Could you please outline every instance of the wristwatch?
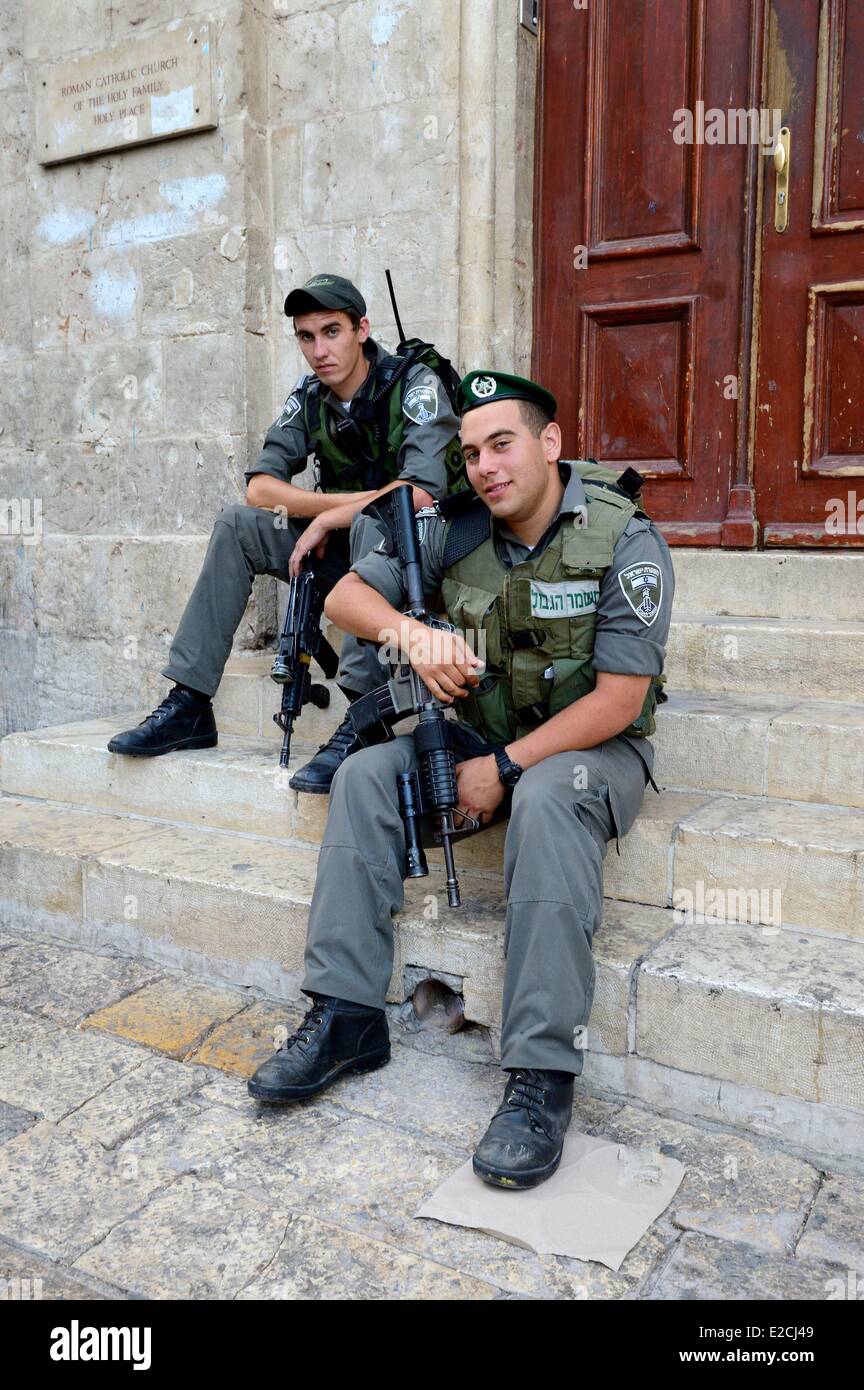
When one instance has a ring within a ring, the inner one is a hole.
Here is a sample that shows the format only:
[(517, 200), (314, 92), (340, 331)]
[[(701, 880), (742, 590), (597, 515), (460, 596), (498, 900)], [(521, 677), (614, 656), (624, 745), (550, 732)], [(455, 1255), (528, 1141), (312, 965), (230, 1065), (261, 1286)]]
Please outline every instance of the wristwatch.
[(505, 788), (513, 788), (517, 784), (525, 769), (510, 759), (505, 750), (504, 745), (494, 745), (492, 751), (495, 757), (498, 769), (499, 780)]

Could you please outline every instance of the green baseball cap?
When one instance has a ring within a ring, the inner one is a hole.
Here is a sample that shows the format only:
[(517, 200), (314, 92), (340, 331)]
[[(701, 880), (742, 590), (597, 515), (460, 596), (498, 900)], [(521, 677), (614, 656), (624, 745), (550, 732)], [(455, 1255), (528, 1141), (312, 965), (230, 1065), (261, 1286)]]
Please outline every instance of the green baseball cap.
[(288, 317), (329, 309), (346, 311), (352, 309), (365, 317), (367, 310), (365, 299), (355, 285), (347, 279), (330, 273), (318, 273), (312, 277), (301, 287), (289, 293), (285, 300), (284, 311)]
[(557, 411), (557, 402), (552, 393), (533, 381), (515, 375), (489, 370), (475, 370), (467, 374), (459, 384), (457, 396), (457, 407), (463, 415), (472, 409), (501, 400), (527, 400), (542, 407), (554, 418)]

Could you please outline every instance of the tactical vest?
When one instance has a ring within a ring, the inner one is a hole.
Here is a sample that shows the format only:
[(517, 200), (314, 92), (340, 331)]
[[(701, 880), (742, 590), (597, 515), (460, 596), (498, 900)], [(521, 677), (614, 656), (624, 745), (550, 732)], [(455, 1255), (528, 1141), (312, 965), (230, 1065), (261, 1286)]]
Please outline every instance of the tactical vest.
[[(484, 634), (486, 670), (479, 686), (459, 701), (459, 716), (493, 743), (506, 743), (527, 733), (596, 687), (593, 659), (597, 604), (601, 579), (612, 562), (614, 546), (633, 516), (646, 517), (638, 499), (634, 501), (616, 487), (617, 474), (592, 462), (577, 461), (571, 465), (583, 481), (587, 503), (587, 524), (580, 524), (580, 515), (566, 516), (544, 550), (507, 570), (496, 554), (489, 511), (481, 501), (449, 520), (444, 535), (442, 594), (449, 619), (459, 630)], [(667, 698), (662, 690), (666, 676), (653, 677), (638, 719), (622, 732), (631, 737), (648, 737), (655, 731), (655, 706)], [(483, 656), (476, 634), (470, 644)]]
[[(354, 426), (345, 432), (342, 443), (337, 437), (337, 429), (342, 423), (332, 411), (323, 407), (320, 380), (314, 379), (304, 392), (303, 418), (319, 469), (319, 482), (323, 491), (361, 491), (379, 489), (399, 477), (398, 454), (404, 441), (406, 422), (403, 406), (407, 383), (408, 368), (418, 363), (428, 366), (438, 376), (452, 404), (458, 379), (449, 362), (442, 358), (431, 344), (411, 340), (400, 347), (400, 352), (372, 363), (363, 398), (349, 414)], [(445, 459), (448, 495), (468, 488), (464, 460), (458, 438), (454, 436), (447, 449)]]

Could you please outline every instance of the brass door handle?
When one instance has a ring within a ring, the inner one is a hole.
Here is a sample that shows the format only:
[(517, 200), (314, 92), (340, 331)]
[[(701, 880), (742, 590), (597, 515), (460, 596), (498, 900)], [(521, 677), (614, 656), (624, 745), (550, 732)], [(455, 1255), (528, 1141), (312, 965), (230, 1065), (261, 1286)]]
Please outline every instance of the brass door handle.
[(788, 226), (789, 200), (789, 178), (791, 147), (791, 129), (785, 126), (780, 130), (777, 143), (772, 153), (772, 158), (775, 171), (775, 202), (774, 223), (776, 232), (784, 232)]

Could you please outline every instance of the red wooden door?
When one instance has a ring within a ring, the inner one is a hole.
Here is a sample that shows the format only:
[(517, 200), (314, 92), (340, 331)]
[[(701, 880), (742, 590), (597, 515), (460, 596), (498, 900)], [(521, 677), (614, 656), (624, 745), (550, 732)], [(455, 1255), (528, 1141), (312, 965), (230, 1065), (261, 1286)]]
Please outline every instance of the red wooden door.
[(777, 175), (770, 160), (764, 170), (761, 294), (755, 424), (754, 472), (758, 511), (765, 545), (864, 546), (864, 4), (859, 0), (772, 0), (768, 15), (766, 104), (780, 108), (789, 135), (788, 228), (779, 232), (775, 226)]
[(650, 479), (646, 503), (672, 543), (754, 545), (756, 538), (749, 489), (739, 470), (745, 450), (749, 331), (745, 287), (752, 276), (746, 188), (755, 175), (758, 150), (752, 143), (698, 143), (680, 143), (674, 133), (686, 134), (675, 112), (749, 107), (758, 79), (754, 9), (749, 0), (596, 0), (581, 9), (570, 0), (544, 0), (543, 14), (536, 207), (535, 375), (558, 395), (567, 453), (622, 469), (632, 465)]

